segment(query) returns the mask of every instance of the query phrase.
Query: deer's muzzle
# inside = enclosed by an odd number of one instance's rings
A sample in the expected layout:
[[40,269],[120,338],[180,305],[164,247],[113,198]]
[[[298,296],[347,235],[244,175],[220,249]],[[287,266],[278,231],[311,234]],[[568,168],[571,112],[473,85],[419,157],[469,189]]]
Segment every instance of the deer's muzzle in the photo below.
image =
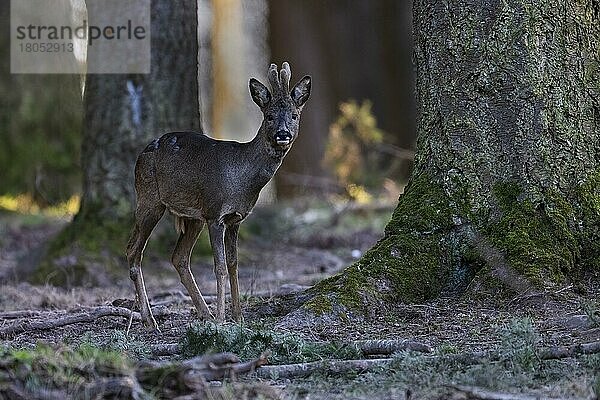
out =
[[275,142],[279,145],[286,145],[290,144],[292,140],[292,136],[290,132],[288,131],[278,131],[275,136]]

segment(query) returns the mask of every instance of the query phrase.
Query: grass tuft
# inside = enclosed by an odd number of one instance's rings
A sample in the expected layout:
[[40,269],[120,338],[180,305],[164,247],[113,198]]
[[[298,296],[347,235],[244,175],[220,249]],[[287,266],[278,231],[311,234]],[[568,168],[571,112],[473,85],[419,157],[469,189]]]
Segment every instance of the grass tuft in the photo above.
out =
[[[11,381],[23,381],[26,389],[32,392],[46,390],[65,389],[67,393],[75,393],[98,376],[125,376],[132,371],[132,366],[129,360],[118,352],[104,350],[84,343],[75,349],[59,346],[53,346],[39,343],[32,349],[2,349],[0,353],[2,361],[0,365],[0,386],[7,384]],[[3,381],[9,376],[3,376],[2,370],[14,371],[9,380]]]
[[538,334],[533,326],[531,319],[527,318],[517,319],[510,322],[508,326],[503,329],[500,334],[501,338],[501,350],[505,360],[510,368],[516,372],[523,371],[533,372],[540,367],[541,361],[537,354],[537,348],[539,340]]
[[88,347],[110,352],[114,352],[125,355],[132,359],[142,359],[147,358],[151,355],[151,351],[147,345],[143,340],[135,335],[127,335],[124,330],[112,330],[107,336],[99,337],[90,332],[84,334],[79,341],[78,348],[84,348]]
[[224,325],[217,325],[211,322],[195,324],[187,332],[182,341],[182,348],[186,356],[193,356],[208,353],[230,352],[234,353],[244,360],[258,357],[262,352],[270,351],[269,360],[271,364],[281,364],[298,363],[329,359],[347,359],[360,358],[362,355],[359,349],[354,345],[331,342],[309,342],[295,335],[279,333],[265,330],[252,330],[240,324]]
[[582,303],[581,308],[588,318],[591,324],[594,328],[600,327],[600,309],[596,302],[588,301]]

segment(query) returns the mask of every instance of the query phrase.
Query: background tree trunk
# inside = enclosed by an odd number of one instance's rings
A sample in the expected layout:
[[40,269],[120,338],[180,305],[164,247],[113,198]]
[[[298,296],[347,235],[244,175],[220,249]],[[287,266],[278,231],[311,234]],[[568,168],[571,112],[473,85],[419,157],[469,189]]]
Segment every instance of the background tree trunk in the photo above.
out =
[[[198,90],[198,53],[196,0],[180,0],[175,3],[169,0],[151,0],[151,73],[147,75],[118,75],[91,74],[87,76],[84,103],[85,113],[82,149],[83,189],[81,208],[71,225],[52,243],[47,259],[35,275],[35,280],[45,280],[49,272],[53,274],[52,282],[58,284],[89,282],[93,274],[72,271],[90,263],[83,263],[75,257],[60,261],[61,254],[73,253],[73,246],[80,250],[82,258],[86,252],[93,252],[95,257],[104,257],[101,250],[109,250],[110,257],[123,254],[131,224],[135,195],[133,174],[136,157],[149,141],[167,131],[188,129],[201,130],[201,123]],[[59,265],[65,273],[56,273],[56,259],[67,265]],[[123,260],[119,257],[113,262],[120,265]],[[94,20],[94,14],[90,12],[90,25]],[[109,268],[111,263],[102,261]]]
[[[114,75],[92,74],[87,76],[85,92],[85,121],[82,152],[84,177],[84,190],[81,210],[77,218],[90,218],[94,219],[130,217],[135,196],[133,181],[133,167],[138,154],[148,142],[164,132],[180,129],[201,130],[197,77],[197,24],[195,0],[179,0],[177,4],[164,0],[153,0],[151,14],[151,73],[147,75]],[[128,82],[140,92],[141,101],[137,107]]]
[[415,55],[417,75],[418,133],[415,167],[409,184],[385,230],[385,236],[356,263],[339,275],[324,281],[312,290],[318,296],[306,305],[341,304],[352,308],[374,299],[422,301],[439,295],[463,290],[473,279],[492,288],[507,288],[520,292],[531,286],[553,286],[568,280],[576,282],[584,273],[600,271],[600,73],[600,4],[597,0],[571,1],[529,0],[478,0],[466,2],[434,2],[416,0],[414,6]]
[[[373,102],[373,112],[377,117],[378,127],[389,133],[394,145],[404,148],[413,148],[415,137],[415,121],[414,77],[411,60],[413,46],[411,34],[411,0],[381,0],[373,2],[341,0],[271,0],[269,18],[270,33],[269,42],[274,62],[290,61],[294,83],[306,73],[313,77],[313,91],[302,117],[300,134],[276,178],[279,193],[289,196],[298,193],[306,193],[307,187],[292,183],[287,174],[321,176],[326,173],[322,161],[330,127],[339,114],[339,103],[353,99],[358,101],[369,100]],[[404,169],[403,181],[408,175],[411,163],[407,162]]]

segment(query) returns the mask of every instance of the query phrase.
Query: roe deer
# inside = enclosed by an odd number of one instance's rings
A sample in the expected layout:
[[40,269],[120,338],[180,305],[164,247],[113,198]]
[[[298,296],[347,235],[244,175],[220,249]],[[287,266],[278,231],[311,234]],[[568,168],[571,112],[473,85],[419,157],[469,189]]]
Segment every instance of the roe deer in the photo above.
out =
[[167,208],[174,215],[179,237],[172,255],[172,262],[191,298],[200,318],[213,318],[198,288],[190,269],[191,252],[203,227],[207,223],[214,260],[217,292],[217,321],[222,322],[225,317],[225,280],[228,273],[231,291],[233,318],[238,321],[242,318],[239,296],[237,246],[239,225],[253,209],[261,190],[274,175],[298,134],[300,113],[311,92],[311,77],[305,75],[290,92],[289,85],[291,74],[287,61],[279,73],[276,64],[271,64],[267,74],[272,91],[253,77],[249,82],[251,97],[263,112],[263,120],[255,137],[249,142],[243,143],[214,139],[197,132],[170,132],[151,142],[138,157],[135,167],[135,186],[137,198],[134,227],[127,248],[127,257],[142,319],[149,328],[159,329],[150,309],[141,267],[142,256],[148,237]]

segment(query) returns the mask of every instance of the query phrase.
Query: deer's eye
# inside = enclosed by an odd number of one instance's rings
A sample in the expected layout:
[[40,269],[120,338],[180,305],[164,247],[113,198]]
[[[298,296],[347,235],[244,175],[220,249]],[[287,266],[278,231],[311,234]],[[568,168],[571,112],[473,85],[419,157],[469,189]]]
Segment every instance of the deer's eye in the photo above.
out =
[[267,115],[266,119],[267,119],[268,122],[273,122],[274,119],[272,115]]
[[298,114],[297,113],[293,113],[292,115],[292,119],[295,120],[299,119],[298,118]]

